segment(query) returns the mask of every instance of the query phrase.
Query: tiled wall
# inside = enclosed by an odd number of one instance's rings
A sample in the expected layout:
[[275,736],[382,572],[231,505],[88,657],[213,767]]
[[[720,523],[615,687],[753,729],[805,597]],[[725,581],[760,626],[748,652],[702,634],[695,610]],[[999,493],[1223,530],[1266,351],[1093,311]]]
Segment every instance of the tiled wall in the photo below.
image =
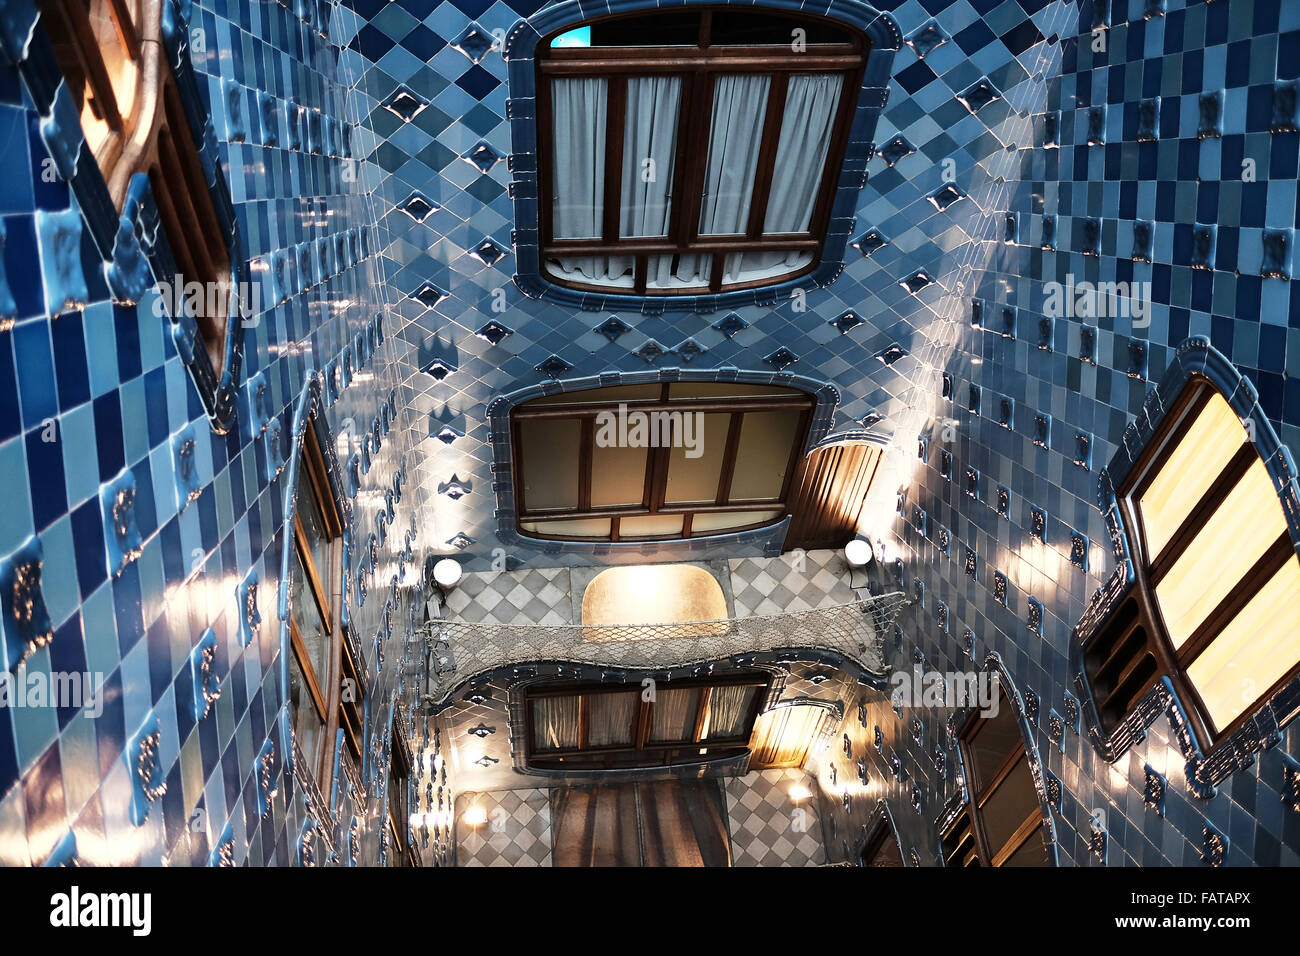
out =
[[[405,396],[430,435],[418,478],[428,490],[438,546],[484,569],[496,556],[530,567],[619,559],[563,552],[539,554],[497,534],[508,475],[495,455],[485,408],[494,396],[549,382],[550,370],[566,380],[610,372],[670,375],[703,371],[777,373],[779,348],[794,358],[783,372],[832,383],[840,395],[831,428],[867,427],[893,435],[896,465],[871,529],[905,565],[905,587],[923,583],[925,601],[907,613],[902,661],[919,652],[932,668],[968,667],[964,630],[979,661],[997,651],[1019,690],[1041,699],[1034,722],[1045,765],[1065,790],[1057,816],[1063,862],[1093,863],[1092,810],[1105,811],[1108,863],[1199,860],[1205,821],[1231,838],[1227,861],[1295,861],[1300,824],[1281,804],[1281,751],[1296,749],[1295,732],[1205,802],[1189,796],[1163,722],[1116,766],[1105,766],[1072,728],[1057,747],[1047,736],[1051,715],[1069,715],[1067,656],[1070,629],[1113,564],[1095,505],[1097,474],[1180,341],[1205,334],[1257,384],[1264,408],[1286,442],[1300,435],[1300,399],[1287,375],[1300,359],[1289,281],[1262,277],[1266,230],[1290,229],[1295,215],[1296,133],[1271,131],[1275,86],[1294,81],[1300,15],[1280,1],[1184,3],[1179,0],[911,0],[879,3],[908,41],[899,50],[857,213],[856,244],[838,281],[807,296],[807,310],[750,307],[710,314],[579,312],[522,296],[512,284],[510,155],[515,149],[506,120],[507,65],[485,39],[535,11],[533,4],[378,4],[356,6],[371,22],[353,41],[381,144],[376,148],[399,310],[406,318],[411,376]],[[1152,281],[1154,305],[1147,328],[1119,318],[1042,320],[1045,280]],[[894,813],[925,863],[936,859],[934,821],[953,786],[954,752],[944,781],[932,777],[932,757],[898,745],[908,785],[891,792]],[[1146,764],[1168,780],[1164,818],[1145,808]],[[1193,234],[1197,224],[1218,223],[1216,258],[1199,269]],[[380,105],[404,89],[425,107],[408,123]],[[1202,95],[1218,92],[1217,130],[1202,129]],[[1133,249],[1137,222],[1152,223],[1149,252]],[[907,519],[894,517],[894,491],[907,487]],[[830,323],[850,310],[864,321],[843,332]],[[1069,560],[1077,533],[1087,556],[1087,571]],[[1254,159],[1255,182],[1239,181],[1244,158]],[[918,780],[923,812],[911,810],[911,780]],[[1041,634],[1028,627],[1031,606],[1042,609]],[[1014,308],[1014,337],[1004,334],[1004,307]],[[918,436],[928,438],[928,462],[917,459]],[[1030,538],[1040,511],[1046,544]],[[950,480],[939,476],[944,451],[951,455]],[[882,731],[896,731],[886,705]],[[1006,608],[994,598],[1006,578]]]
[[[385,771],[308,808],[303,788],[287,781],[281,685],[283,528],[294,469],[294,419],[315,376],[323,414],[340,443],[337,473],[352,539],[347,606],[368,677],[371,768],[387,768],[389,726],[408,616],[408,593],[426,543],[414,521],[422,491],[407,485],[373,569],[362,555],[385,497],[415,451],[399,415],[395,429],[381,410],[395,385],[391,317],[383,313],[383,265],[373,253],[352,265],[315,261],[316,239],[366,231],[371,249],[380,245],[370,198],[345,140],[299,137],[298,113],[364,144],[339,71],[339,48],[325,33],[347,24],[348,12],[330,5],[219,0],[188,5],[190,52],[252,274],[262,288],[262,306],[246,324],[236,425],[223,435],[213,430],[152,293],[135,305],[111,302],[88,230],[79,232],[81,269],[67,267],[51,237],[36,226],[44,216],[78,207],[68,185],[50,175],[41,117],[11,62],[0,62],[0,206],[5,236],[0,326],[0,466],[7,504],[0,514],[0,556],[17,554],[40,574],[28,596],[47,613],[52,638],[25,661],[27,672],[87,672],[104,681],[101,714],[71,709],[0,707],[0,833],[4,863],[286,864],[303,861],[303,827],[318,826],[306,854],[318,863],[377,860]],[[216,641],[207,687],[221,691],[204,716],[196,716],[194,654],[209,627]],[[123,470],[135,480],[133,527],[118,541],[105,488],[119,487]],[[46,294],[72,277],[88,287],[85,307],[48,315]],[[195,481],[183,482],[173,458],[178,436],[194,438]],[[347,461],[365,436],[368,466],[349,483]],[[7,4],[10,26],[32,16],[29,3]],[[156,753],[141,758],[138,742],[156,732]],[[412,556],[401,562],[408,527],[417,530]],[[360,575],[369,589],[364,605],[354,584]],[[6,616],[6,646],[20,635]]]

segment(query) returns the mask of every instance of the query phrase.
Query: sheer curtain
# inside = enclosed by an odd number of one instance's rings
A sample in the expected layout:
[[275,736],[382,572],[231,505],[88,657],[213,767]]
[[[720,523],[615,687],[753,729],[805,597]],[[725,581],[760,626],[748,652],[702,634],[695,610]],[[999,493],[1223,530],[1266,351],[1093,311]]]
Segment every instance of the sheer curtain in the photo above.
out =
[[[766,234],[804,233],[808,231],[822,180],[843,84],[843,74],[794,74],[789,81],[785,108],[774,165],[774,172],[763,229]],[[736,282],[780,275],[797,270],[811,262],[812,254],[807,251],[736,253],[727,257],[723,282]]]
[[554,181],[553,232],[556,239],[598,238],[601,234],[605,171],[607,96],[607,81],[602,78],[557,78],[551,85],[554,122]]
[[579,696],[574,696],[537,697],[532,701],[533,711],[533,747],[534,751],[576,749],[579,741]]
[[754,687],[738,686],[722,686],[712,688],[709,704],[708,728],[703,738],[710,740],[731,738],[738,735],[743,729],[755,691]]

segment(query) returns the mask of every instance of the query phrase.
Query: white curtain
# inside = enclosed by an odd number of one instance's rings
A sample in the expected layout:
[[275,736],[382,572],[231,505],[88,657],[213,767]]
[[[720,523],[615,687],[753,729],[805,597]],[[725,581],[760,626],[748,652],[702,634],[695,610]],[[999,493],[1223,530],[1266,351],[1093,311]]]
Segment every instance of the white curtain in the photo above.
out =
[[607,82],[603,78],[557,78],[552,84],[552,107],[554,119],[554,178],[553,232],[556,239],[597,238],[601,235],[605,171],[607,96]]
[[537,751],[548,750],[569,750],[578,748],[579,738],[579,696],[565,696],[541,697],[533,699],[533,749]]

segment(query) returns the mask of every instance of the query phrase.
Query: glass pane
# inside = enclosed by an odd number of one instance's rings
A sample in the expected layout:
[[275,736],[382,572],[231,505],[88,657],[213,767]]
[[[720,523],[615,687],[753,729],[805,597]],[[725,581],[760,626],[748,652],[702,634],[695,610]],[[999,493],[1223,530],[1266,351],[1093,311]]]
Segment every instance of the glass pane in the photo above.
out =
[[1025,842],[1001,864],[1005,867],[1040,867],[1047,866],[1049,862],[1046,846],[1043,840],[1041,826],[1025,839]]
[[1290,559],[1264,586],[1187,669],[1187,675],[1201,696],[1209,715],[1217,730],[1225,728],[1250,707],[1300,661],[1300,582],[1300,562]]
[[520,521],[520,527],[523,532],[568,538],[609,538],[611,524],[608,518],[597,519],[579,519],[544,521]]
[[994,857],[1030,815],[1040,813],[1040,805],[1026,758],[1023,754],[1008,775],[983,805],[980,810],[991,853]]
[[669,503],[715,501],[722,467],[731,415],[726,413],[688,413],[683,419],[683,440],[671,449],[665,499]]
[[297,653],[289,652],[289,690],[293,728],[300,748],[309,768],[314,772],[320,752],[321,741],[324,733],[324,724],[299,663]]
[[1014,749],[1023,745],[1020,729],[1011,705],[1005,695],[1000,693],[998,700],[998,711],[995,716],[979,719],[967,746],[972,766],[966,768],[975,778],[966,782],[969,788],[977,794],[984,794],[995,774]]
[[538,697],[532,700],[533,735],[532,744],[534,751],[577,749],[579,740],[579,696]]
[[692,520],[691,536],[695,537],[709,533],[716,533],[738,528],[774,522],[784,514],[781,510],[729,512],[719,513],[696,513]]
[[1160,470],[1140,499],[1139,504],[1149,554],[1146,559],[1153,561],[1159,556],[1182,522],[1221,474],[1248,436],[1239,418],[1220,394],[1214,392],[1185,435],[1160,466]]
[[579,500],[578,472],[581,442],[581,422],[576,419],[524,419],[519,424],[521,469],[523,480],[523,506],[528,512],[576,508]]
[[552,257],[546,260],[547,273],[557,278],[577,283],[590,283],[605,286],[631,289],[635,287],[634,256],[574,256]]
[[1170,570],[1156,585],[1156,594],[1172,645],[1179,648],[1239,582],[1246,572],[1288,528],[1276,492],[1262,460],[1257,459],[1198,533]]
[[697,688],[658,690],[652,709],[652,729],[651,742],[692,741],[693,737],[699,698],[701,691]]
[[790,77],[774,166],[773,182],[765,214],[763,232],[770,234],[804,233],[808,231],[825,170],[827,155],[834,132],[841,90],[845,81],[842,74],[801,74]]
[[806,393],[797,389],[773,385],[730,382],[675,382],[670,385],[669,400],[704,398],[771,396],[788,396],[807,397]]
[[681,95],[681,78],[676,76],[629,77],[627,81],[621,188],[620,237],[662,237],[668,232]]
[[593,459],[591,493],[592,508],[639,505],[643,502],[645,492],[648,448],[611,445],[602,445],[600,441],[601,433],[597,426]]
[[726,255],[722,281],[724,286],[763,280],[773,280],[802,271],[812,263],[814,254],[810,251],[758,251]]
[[721,74],[715,78],[712,119],[699,228],[700,236],[745,234],[748,226],[750,208],[771,79],[766,75]]
[[606,141],[607,82],[604,78],[567,77],[552,79],[553,147],[552,155],[553,205],[553,234],[556,239],[600,238],[603,219]]
[[702,740],[715,740],[736,738],[744,734],[748,728],[748,722],[758,689],[752,686],[721,686],[712,688]]
[[586,694],[588,713],[588,742],[591,747],[622,745],[627,747],[633,743],[633,725],[639,707],[640,691]]
[[683,515],[652,515],[620,518],[620,539],[639,537],[657,537],[680,536],[683,528]]
[[713,256],[708,254],[691,254],[687,255],[671,255],[649,256],[647,264],[647,289],[670,289],[677,290],[692,289],[707,290],[710,279]]
[[[790,47],[793,51],[795,41],[800,38],[807,44],[849,43],[851,38],[846,31],[819,20],[760,14],[747,10],[743,12],[729,11],[714,11],[710,35],[710,45],[776,45]],[[796,29],[802,31],[801,35],[793,33]]]
[[546,396],[522,403],[520,407],[558,406],[602,404],[615,405],[621,402],[629,402],[639,400],[657,400],[662,393],[662,385],[654,383],[639,385],[614,386],[586,389]]
[[305,464],[300,462],[301,468],[298,483],[296,512],[309,546],[312,561],[326,593],[327,601],[332,590],[330,577],[331,567],[329,559],[330,547],[327,529],[311,483],[305,471]]
[[591,24],[591,45],[600,47],[683,46],[697,46],[699,39],[699,18],[697,13],[682,11],[612,19]]
[[324,685],[329,679],[329,665],[330,635],[309,585],[299,549],[295,546],[294,559],[291,563],[292,587],[291,612],[308,655],[308,662],[315,672],[318,684]]
[[730,503],[738,503],[779,499],[783,488],[800,422],[803,414],[802,410],[785,410],[765,413],[744,413],[741,425],[741,432],[730,493]]

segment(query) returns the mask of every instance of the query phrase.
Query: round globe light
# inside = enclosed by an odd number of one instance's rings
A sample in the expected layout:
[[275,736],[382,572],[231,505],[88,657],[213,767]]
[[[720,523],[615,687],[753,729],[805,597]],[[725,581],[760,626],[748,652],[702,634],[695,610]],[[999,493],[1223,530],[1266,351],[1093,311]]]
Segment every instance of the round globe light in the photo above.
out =
[[433,572],[435,582],[445,590],[456,586],[461,578],[462,574],[462,568],[458,561],[452,558],[445,558],[440,560],[434,565]]
[[862,567],[874,561],[874,552],[870,542],[862,539],[852,539],[844,548],[845,558],[852,567]]

